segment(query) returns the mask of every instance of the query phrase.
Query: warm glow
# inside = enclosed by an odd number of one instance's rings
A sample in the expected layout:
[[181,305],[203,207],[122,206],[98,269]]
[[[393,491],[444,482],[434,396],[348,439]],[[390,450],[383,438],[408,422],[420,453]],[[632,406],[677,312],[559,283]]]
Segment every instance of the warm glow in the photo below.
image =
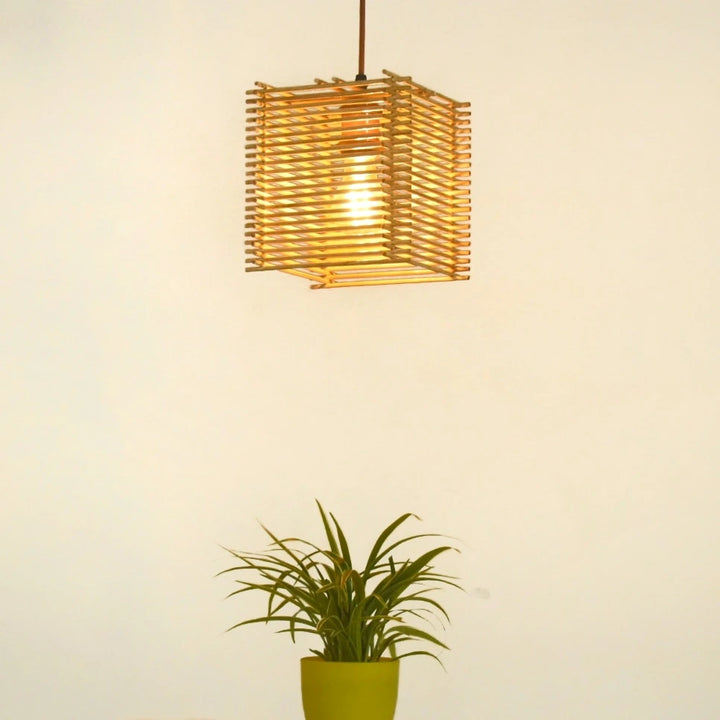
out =
[[383,77],[371,80],[323,82],[293,87],[273,87],[259,83],[248,101],[246,245],[249,271],[278,270],[309,279],[312,288],[465,280],[469,278],[470,123],[468,106],[414,83],[411,79],[384,70]]
[[352,188],[346,192],[344,205],[353,226],[367,226],[373,223],[378,214],[379,190],[378,184],[368,173],[352,174]]

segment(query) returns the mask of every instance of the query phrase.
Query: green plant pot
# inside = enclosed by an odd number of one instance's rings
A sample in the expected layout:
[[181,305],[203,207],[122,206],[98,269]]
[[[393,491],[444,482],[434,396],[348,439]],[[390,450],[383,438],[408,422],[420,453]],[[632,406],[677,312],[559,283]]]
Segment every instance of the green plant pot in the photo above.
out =
[[301,682],[303,709],[306,720],[393,720],[397,701],[399,678],[399,660],[385,659],[378,662],[328,662],[318,657],[306,657],[301,659]]

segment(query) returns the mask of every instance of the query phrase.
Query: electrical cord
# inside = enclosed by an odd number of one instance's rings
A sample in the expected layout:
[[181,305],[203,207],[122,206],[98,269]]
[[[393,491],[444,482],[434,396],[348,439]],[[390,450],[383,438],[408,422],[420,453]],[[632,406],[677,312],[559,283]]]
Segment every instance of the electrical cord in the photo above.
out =
[[359,44],[358,67],[358,73],[355,79],[358,81],[367,80],[365,73],[365,0],[360,0],[359,23]]

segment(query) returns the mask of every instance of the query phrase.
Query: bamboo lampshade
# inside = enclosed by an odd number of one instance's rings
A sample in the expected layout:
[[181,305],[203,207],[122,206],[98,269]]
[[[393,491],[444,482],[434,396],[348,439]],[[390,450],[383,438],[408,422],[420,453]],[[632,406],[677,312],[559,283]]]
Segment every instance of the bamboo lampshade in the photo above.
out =
[[261,83],[248,92],[246,253],[248,271],[278,270],[308,279],[314,288],[460,280],[469,278],[470,196],[470,103],[460,103],[386,70],[379,79],[345,81],[338,78],[298,87],[274,87]]

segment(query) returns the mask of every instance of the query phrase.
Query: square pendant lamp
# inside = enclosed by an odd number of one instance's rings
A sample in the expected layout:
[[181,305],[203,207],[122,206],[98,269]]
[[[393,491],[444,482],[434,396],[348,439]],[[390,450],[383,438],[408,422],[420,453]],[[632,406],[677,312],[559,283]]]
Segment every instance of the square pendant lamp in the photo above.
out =
[[260,82],[249,92],[246,154],[246,247],[248,271],[277,270],[308,279],[313,289],[355,286],[463,280],[469,279],[470,253],[470,114],[468,102],[459,102],[385,69],[381,78],[366,79],[364,67],[365,0],[360,0],[360,38],[359,71],[354,82],[338,78],[295,87],[274,87]]

